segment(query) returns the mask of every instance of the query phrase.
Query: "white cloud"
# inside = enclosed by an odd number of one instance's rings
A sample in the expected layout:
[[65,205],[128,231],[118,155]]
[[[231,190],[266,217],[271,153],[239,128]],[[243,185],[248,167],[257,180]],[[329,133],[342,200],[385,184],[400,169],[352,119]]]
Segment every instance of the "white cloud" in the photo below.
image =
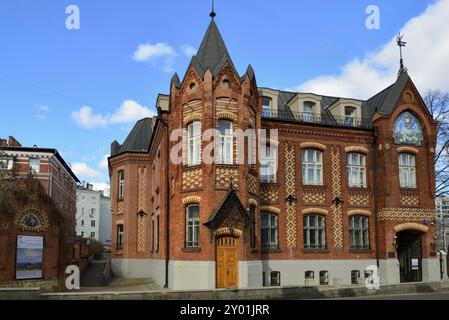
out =
[[49,107],[45,105],[40,105],[42,106],[37,107],[37,112],[34,116],[36,119],[41,120],[45,120],[47,117],[47,115],[50,111]]
[[[449,33],[449,0],[441,0],[430,6],[420,15],[408,21],[402,29],[407,46],[404,51],[405,66],[409,69],[409,73],[419,90],[436,89],[449,90],[449,72],[445,71],[449,63],[449,41],[446,40]],[[339,75],[323,75],[292,88],[294,90],[305,92],[312,92],[325,95],[332,95],[367,99],[388,86],[395,81],[399,65],[399,54],[395,36],[377,52],[366,55],[363,59],[355,59],[346,64]]]
[[48,113],[50,110],[48,106],[46,105],[40,105],[38,109],[42,112]]
[[92,108],[88,106],[84,106],[78,111],[74,111],[72,114],[72,119],[81,127],[87,129],[94,129],[100,127],[105,127],[111,124],[126,123],[133,123],[143,118],[155,116],[157,114],[148,107],[141,105],[134,100],[125,100],[122,104],[112,115],[108,113],[104,115],[100,114],[94,114]]
[[93,189],[97,191],[103,191],[105,196],[108,197],[110,196],[110,184],[102,182],[93,182],[92,185],[93,185]]
[[92,112],[92,108],[88,106],[84,106],[78,111],[74,111],[72,114],[72,119],[80,126],[86,129],[93,129],[99,127],[105,127],[108,123],[107,117],[99,114],[93,114]]
[[110,156],[109,154],[105,154],[101,160],[99,164],[99,168],[102,169],[108,169],[108,159]]
[[147,117],[151,117],[155,116],[155,113],[151,111],[148,107],[140,105],[140,104],[133,100],[125,100],[120,107],[109,119],[110,123],[125,123],[134,122],[143,118]]
[[197,49],[190,45],[184,45],[180,47],[182,51],[186,56],[191,57],[197,53]]
[[71,168],[74,173],[79,177],[88,178],[98,178],[102,176],[102,173],[90,167],[85,163],[78,162],[80,163],[75,163],[71,165]]
[[133,56],[133,59],[140,62],[149,61],[155,58],[162,57],[167,57],[176,55],[175,51],[172,47],[165,43],[159,43],[153,44],[148,43],[144,44],[139,44],[138,47]]

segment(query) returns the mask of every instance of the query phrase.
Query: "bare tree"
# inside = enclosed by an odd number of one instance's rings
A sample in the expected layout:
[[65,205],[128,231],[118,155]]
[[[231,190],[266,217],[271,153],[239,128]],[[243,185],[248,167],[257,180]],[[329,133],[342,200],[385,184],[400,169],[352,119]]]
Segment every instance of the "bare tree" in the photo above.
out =
[[436,189],[436,197],[449,195],[449,92],[442,92],[439,90],[432,90],[428,91],[424,99],[428,109],[434,120],[438,122],[437,145],[435,156]]

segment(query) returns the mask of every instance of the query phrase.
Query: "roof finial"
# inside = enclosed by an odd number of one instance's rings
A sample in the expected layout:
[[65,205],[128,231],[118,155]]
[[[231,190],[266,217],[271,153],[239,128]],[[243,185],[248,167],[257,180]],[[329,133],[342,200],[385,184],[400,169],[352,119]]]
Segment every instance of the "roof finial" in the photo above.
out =
[[212,0],[212,10],[210,14],[210,16],[213,20],[215,18],[216,14],[214,10],[214,0]]
[[398,75],[402,74],[403,72],[407,73],[407,68],[405,68],[403,58],[402,51],[402,47],[405,47],[407,43],[402,40],[404,35],[401,35],[400,31],[397,38],[397,44],[400,50],[400,67]]

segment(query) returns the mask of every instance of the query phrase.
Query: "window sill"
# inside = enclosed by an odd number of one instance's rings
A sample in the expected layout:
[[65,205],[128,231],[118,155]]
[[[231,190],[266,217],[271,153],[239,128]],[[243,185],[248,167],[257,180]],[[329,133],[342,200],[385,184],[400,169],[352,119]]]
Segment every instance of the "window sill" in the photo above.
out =
[[273,253],[278,254],[276,253],[281,253],[281,250],[278,248],[262,248],[261,251],[262,254],[268,254]]
[[183,253],[199,253],[201,252],[201,248],[197,247],[199,248],[183,248]]
[[350,249],[350,253],[357,254],[362,254],[360,253],[364,254],[362,253],[370,254],[374,252],[370,249]]
[[119,198],[118,197],[117,202],[123,202],[124,200],[124,198]]
[[400,187],[401,192],[402,191],[417,192],[418,190],[418,188],[417,187],[411,188]]
[[279,187],[279,183],[275,182],[268,182],[260,181],[261,185],[264,187]]
[[329,250],[328,250],[324,248],[325,249],[304,249],[304,254],[328,254],[330,253]]
[[184,165],[183,168],[185,170],[189,170],[200,169],[202,167],[201,164],[194,164],[190,165]]
[[349,191],[368,191],[368,187],[352,187],[350,186],[348,187]]
[[305,188],[316,189],[325,189],[328,187],[325,185],[315,185],[303,184],[301,185]]

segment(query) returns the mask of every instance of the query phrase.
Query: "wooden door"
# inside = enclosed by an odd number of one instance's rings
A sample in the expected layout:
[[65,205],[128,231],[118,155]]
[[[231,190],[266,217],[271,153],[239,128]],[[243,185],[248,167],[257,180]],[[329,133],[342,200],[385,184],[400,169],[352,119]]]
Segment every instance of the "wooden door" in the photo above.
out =
[[397,243],[398,247],[397,251],[400,264],[400,279],[401,283],[416,282],[422,282],[422,246],[421,235],[417,233],[409,232],[403,232],[398,234]]
[[217,288],[230,288],[238,286],[238,269],[237,246],[237,239],[230,237],[224,237],[216,239],[216,278]]

